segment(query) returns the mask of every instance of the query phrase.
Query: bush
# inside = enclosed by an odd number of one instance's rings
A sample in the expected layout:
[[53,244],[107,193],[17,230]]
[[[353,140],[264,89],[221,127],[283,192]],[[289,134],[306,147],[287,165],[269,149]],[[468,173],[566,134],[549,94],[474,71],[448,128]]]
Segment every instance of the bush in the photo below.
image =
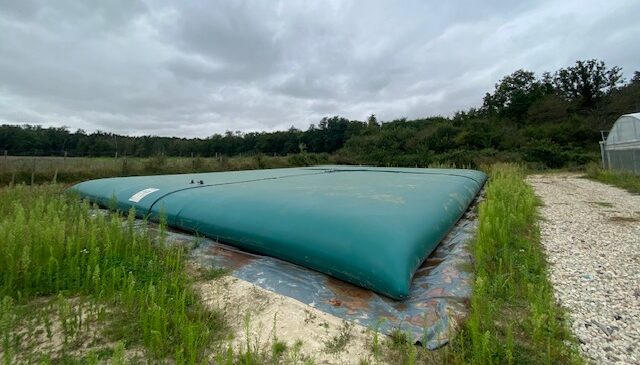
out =
[[305,152],[301,152],[301,153],[289,155],[287,158],[289,165],[294,166],[308,166],[321,164],[325,164],[329,162],[329,154],[309,154]]
[[458,168],[475,168],[476,164],[475,159],[478,154],[478,151],[458,150],[454,150],[438,155],[437,161],[441,163],[447,162],[453,165]]
[[530,162],[540,162],[549,168],[558,168],[564,166],[567,161],[567,157],[566,155],[560,146],[545,138],[544,140],[533,142],[526,146],[522,151],[524,160]]

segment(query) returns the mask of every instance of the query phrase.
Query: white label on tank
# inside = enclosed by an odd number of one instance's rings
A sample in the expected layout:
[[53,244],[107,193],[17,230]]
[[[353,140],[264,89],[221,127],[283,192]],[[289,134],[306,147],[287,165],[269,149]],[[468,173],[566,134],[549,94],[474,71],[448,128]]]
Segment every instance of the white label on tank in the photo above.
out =
[[156,188],[148,188],[138,192],[129,198],[129,202],[130,201],[137,203],[146,196],[154,192],[160,190]]

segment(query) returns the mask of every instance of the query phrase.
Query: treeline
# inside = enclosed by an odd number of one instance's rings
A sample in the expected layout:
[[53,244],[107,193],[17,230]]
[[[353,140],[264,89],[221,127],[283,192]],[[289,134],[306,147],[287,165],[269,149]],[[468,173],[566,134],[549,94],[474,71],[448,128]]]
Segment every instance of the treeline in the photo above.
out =
[[461,165],[475,166],[482,163],[498,161],[524,161],[548,167],[560,167],[570,165],[581,165],[599,158],[599,143],[602,130],[608,130],[621,114],[640,111],[640,72],[636,71],[632,79],[627,82],[622,78],[621,69],[617,67],[608,68],[601,60],[576,61],[573,66],[537,77],[533,72],[518,70],[500,80],[492,92],[485,95],[482,106],[458,113],[453,118],[431,118],[408,121],[402,120],[382,124],[378,127],[366,128],[358,135],[348,140],[339,152],[345,159],[359,163],[402,165],[424,165],[424,161],[435,162],[451,162]]
[[100,131],[88,134],[81,130],[72,133],[66,127],[54,128],[46,128],[36,125],[0,125],[0,150],[6,150],[12,155],[62,155],[66,153],[70,156],[115,156],[116,152],[120,156],[146,157],[159,155],[172,156],[196,156],[207,157],[219,155],[233,156],[240,154],[267,154],[284,155],[302,152],[332,153],[342,148],[346,140],[358,134],[364,127],[364,123],[337,117],[325,118],[316,126],[312,124],[306,132],[292,127],[288,131],[240,133],[227,131],[224,135],[216,134],[204,139],[198,138],[191,139],[174,137],[142,136],[136,137],[119,135]]
[[148,156],[203,156],[250,154],[284,155],[302,153],[332,153],[337,161],[345,163],[386,165],[423,166],[436,162],[451,162],[461,165],[474,165],[498,160],[531,162],[550,167],[582,164],[598,158],[598,142],[601,138],[601,131],[609,129],[619,115],[640,110],[640,72],[636,71],[630,81],[623,80],[620,67],[607,67],[601,60],[578,61],[572,66],[538,76],[527,70],[518,70],[500,80],[492,93],[487,93],[480,107],[460,112],[450,118],[438,117],[410,120],[402,119],[379,123],[374,114],[365,121],[349,120],[338,116],[324,119],[304,131],[292,127],[288,131],[246,133],[230,132],[201,139],[150,136],[134,137],[101,132],[88,134],[81,130],[72,133],[66,128],[45,128],[29,125],[1,125],[0,130],[0,149],[8,150],[11,155],[53,155],[86,156]]

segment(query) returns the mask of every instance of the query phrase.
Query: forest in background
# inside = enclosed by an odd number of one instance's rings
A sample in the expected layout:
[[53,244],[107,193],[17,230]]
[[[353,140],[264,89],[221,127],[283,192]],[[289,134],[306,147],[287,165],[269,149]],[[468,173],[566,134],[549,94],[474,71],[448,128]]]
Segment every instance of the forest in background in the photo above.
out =
[[528,162],[541,167],[555,168],[581,165],[598,159],[601,131],[607,131],[620,115],[640,111],[640,71],[635,71],[631,80],[624,80],[619,66],[609,67],[599,60],[585,60],[563,69],[538,75],[522,69],[502,78],[491,93],[486,94],[480,107],[458,112],[452,117],[439,116],[409,120],[405,118],[389,121],[379,121],[373,114],[366,121],[351,120],[338,116],[324,118],[316,125],[312,125],[305,131],[294,128],[284,131],[243,133],[230,131],[205,138],[188,138],[145,136],[124,136],[100,131],[88,134],[81,130],[72,133],[67,127],[49,128],[27,124],[3,124],[0,128],[0,149],[14,156],[127,156],[138,157],[161,156],[190,156],[283,155],[300,154],[301,164],[312,154],[331,154],[336,162],[350,164],[418,166],[444,162],[469,166],[498,161]]

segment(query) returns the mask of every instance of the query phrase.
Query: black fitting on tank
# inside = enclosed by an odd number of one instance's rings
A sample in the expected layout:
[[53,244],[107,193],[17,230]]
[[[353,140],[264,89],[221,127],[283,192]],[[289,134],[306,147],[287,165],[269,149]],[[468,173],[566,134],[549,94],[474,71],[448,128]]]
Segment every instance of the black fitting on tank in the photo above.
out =
[[192,179],[190,182],[190,184],[194,184],[194,180]]
[[201,185],[205,184],[204,183],[203,179],[202,181],[201,179],[198,183]]

